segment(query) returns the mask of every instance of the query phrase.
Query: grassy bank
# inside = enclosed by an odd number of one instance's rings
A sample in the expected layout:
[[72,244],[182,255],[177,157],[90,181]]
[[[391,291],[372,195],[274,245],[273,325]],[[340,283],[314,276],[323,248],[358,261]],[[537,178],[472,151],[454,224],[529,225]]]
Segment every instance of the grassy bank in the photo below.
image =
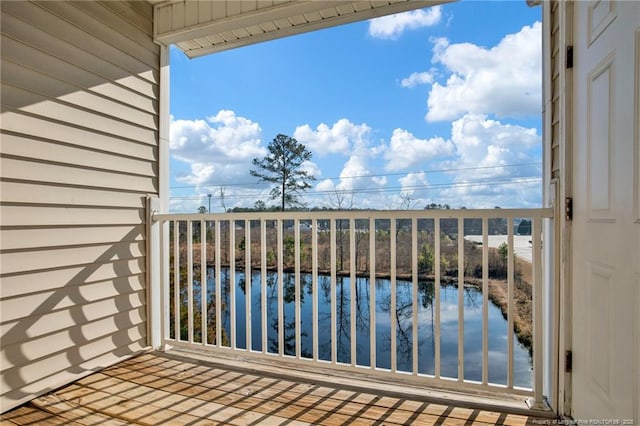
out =
[[[532,315],[531,264],[519,258],[515,258],[515,267],[513,320],[515,333],[519,341],[531,352],[532,348]],[[488,296],[492,303],[499,307],[506,320],[508,316],[507,261],[498,249],[489,248],[489,287]],[[441,254],[440,263],[442,284],[456,284],[458,280],[458,239],[443,235],[441,239]],[[412,244],[410,232],[397,232],[396,237],[396,279],[412,281]],[[482,248],[472,243],[464,240],[464,270],[465,282],[482,290]],[[428,233],[419,233],[418,238],[418,279],[422,281],[434,281],[433,235]],[[390,254],[390,233],[380,233],[376,238],[376,278],[389,279],[391,267]],[[369,235],[366,231],[356,237],[355,258],[355,269],[358,277],[370,277]],[[347,234],[337,239],[336,256],[336,271],[338,276],[349,276],[351,272],[349,239]],[[331,274],[330,259],[330,241],[327,235],[319,235],[317,250],[319,274],[327,275]],[[301,233],[299,252],[300,256],[300,272],[305,273],[312,273],[312,258],[310,234]],[[283,267],[286,272],[293,272],[295,267],[295,242],[285,234],[285,241],[283,245]],[[241,271],[245,268],[245,254],[247,250],[242,232],[236,232],[235,261],[236,270]],[[267,234],[267,244],[270,248],[267,254],[267,270],[276,272],[278,263],[277,256],[272,248],[277,246],[275,235]],[[260,240],[252,238],[250,248],[252,269],[259,270],[261,266]],[[224,267],[230,266],[228,235],[220,247],[220,264]],[[200,268],[200,243],[193,242],[193,260],[195,270]],[[214,248],[211,244],[207,244],[207,267],[215,266]],[[185,244],[180,243],[180,263],[185,266],[187,257]]]

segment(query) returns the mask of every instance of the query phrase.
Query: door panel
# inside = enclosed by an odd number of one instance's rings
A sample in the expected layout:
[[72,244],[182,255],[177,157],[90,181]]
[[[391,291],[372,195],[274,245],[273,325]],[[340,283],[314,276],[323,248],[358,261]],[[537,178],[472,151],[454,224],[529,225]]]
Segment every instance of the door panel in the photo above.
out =
[[576,419],[607,419],[640,421],[637,417],[638,403],[638,290],[640,231],[636,209],[638,196],[637,129],[640,113],[636,98],[640,86],[637,53],[640,28],[640,1],[576,1],[574,5],[574,40],[573,194],[574,214],[572,235],[572,293],[573,305],[572,328],[573,343],[572,416]]

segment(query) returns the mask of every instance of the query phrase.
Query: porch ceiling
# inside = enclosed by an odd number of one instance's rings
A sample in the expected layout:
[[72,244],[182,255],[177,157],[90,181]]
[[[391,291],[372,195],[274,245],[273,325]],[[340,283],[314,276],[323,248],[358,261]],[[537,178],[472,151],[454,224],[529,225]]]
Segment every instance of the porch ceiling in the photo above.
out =
[[164,45],[175,44],[188,56],[192,58],[212,53],[306,32],[377,17],[446,3],[453,0],[408,0],[310,1],[291,0],[277,1],[255,1],[241,0],[231,1],[149,0],[154,6],[154,40]]

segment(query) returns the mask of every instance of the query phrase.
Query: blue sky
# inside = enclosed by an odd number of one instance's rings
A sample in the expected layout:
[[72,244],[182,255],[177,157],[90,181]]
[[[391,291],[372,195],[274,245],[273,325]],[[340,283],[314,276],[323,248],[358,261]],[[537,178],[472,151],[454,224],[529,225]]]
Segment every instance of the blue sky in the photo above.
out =
[[279,133],[288,134],[307,146],[314,156],[305,167],[317,177],[303,198],[309,206],[374,208],[378,209],[421,208],[430,203],[448,204],[455,208],[532,207],[541,205],[541,7],[529,8],[524,0],[502,2],[464,1],[294,36],[190,60],[177,49],[171,48],[171,148],[170,179],[172,211],[193,212],[201,205],[208,206],[207,193],[212,193],[211,212],[221,211],[220,191],[225,193],[225,207],[252,206],[258,200],[277,205],[268,196],[270,189],[249,175],[252,159],[266,154],[266,146]]

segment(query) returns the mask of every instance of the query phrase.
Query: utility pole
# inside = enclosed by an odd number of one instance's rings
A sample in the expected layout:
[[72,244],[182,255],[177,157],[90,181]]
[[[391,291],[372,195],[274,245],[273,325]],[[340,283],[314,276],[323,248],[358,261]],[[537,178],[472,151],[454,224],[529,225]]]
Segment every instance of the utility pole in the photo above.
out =
[[207,194],[208,200],[208,213],[211,213],[211,200],[212,194],[210,193]]
[[223,210],[223,213],[226,213],[225,196],[225,191],[224,187],[221,186],[220,189],[220,194],[221,206]]

